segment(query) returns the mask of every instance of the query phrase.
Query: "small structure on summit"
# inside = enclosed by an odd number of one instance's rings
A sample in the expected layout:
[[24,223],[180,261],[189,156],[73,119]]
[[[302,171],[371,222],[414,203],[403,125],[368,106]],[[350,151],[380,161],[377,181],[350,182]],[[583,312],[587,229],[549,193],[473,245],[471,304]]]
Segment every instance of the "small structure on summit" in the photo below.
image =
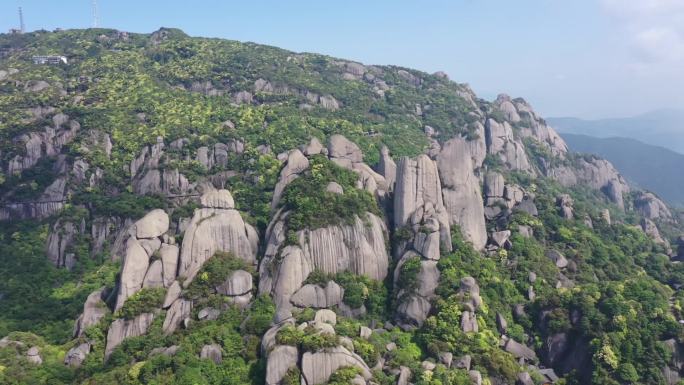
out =
[[32,57],[33,63],[37,65],[51,65],[68,64],[68,60],[66,56],[50,55],[40,55]]

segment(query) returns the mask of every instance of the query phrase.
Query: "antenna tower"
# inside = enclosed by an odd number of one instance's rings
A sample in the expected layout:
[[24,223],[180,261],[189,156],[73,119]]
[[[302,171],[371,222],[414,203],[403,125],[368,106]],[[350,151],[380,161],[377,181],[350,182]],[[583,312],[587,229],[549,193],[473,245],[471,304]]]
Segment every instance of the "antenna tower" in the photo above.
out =
[[23,15],[23,11],[21,7],[19,7],[18,11],[19,15],[20,27],[20,32],[23,34],[25,31],[25,27]]
[[98,28],[99,25],[98,12],[97,0],[93,0],[92,3],[92,12],[93,16],[92,25],[93,28]]

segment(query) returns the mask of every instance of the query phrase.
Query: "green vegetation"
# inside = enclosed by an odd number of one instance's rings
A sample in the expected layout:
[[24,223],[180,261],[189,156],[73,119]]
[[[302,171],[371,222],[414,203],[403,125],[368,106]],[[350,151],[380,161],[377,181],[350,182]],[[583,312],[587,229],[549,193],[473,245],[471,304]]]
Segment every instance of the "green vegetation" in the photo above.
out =
[[215,292],[217,286],[222,285],[231,274],[237,270],[245,270],[250,271],[254,269],[243,260],[235,256],[231,253],[223,252],[216,252],[213,256],[206,261],[193,280],[183,293],[184,297],[188,299],[199,299],[208,297],[210,294]]
[[373,280],[365,276],[361,276],[348,272],[341,272],[337,274],[327,274],[319,270],[313,270],[304,282],[306,284],[315,284],[324,288],[329,281],[334,281],[340,285],[344,290],[343,302],[353,309],[355,309],[365,306],[369,318],[381,319],[387,316],[387,302],[388,298],[387,287],[381,282]]
[[[355,218],[365,218],[365,213],[369,212],[379,215],[380,213],[377,203],[371,194],[364,190],[355,188],[358,176],[355,172],[342,168],[323,156],[318,155],[313,157],[310,162],[310,171],[296,179],[288,185],[282,199],[282,204],[293,212],[288,218],[289,229],[295,232],[306,228],[313,229],[341,223],[352,224]],[[326,191],[326,187],[331,182],[336,182],[342,186],[344,193],[340,194]]]
[[276,338],[276,342],[281,345],[288,345],[297,347],[302,349],[305,351],[317,351],[321,349],[335,347],[339,345],[339,339],[337,335],[319,332],[316,328],[310,325],[301,330],[291,325],[286,325],[278,331]]
[[166,288],[143,288],[127,299],[121,308],[114,313],[114,318],[132,319],[141,314],[150,312],[161,307],[163,303],[166,292]]

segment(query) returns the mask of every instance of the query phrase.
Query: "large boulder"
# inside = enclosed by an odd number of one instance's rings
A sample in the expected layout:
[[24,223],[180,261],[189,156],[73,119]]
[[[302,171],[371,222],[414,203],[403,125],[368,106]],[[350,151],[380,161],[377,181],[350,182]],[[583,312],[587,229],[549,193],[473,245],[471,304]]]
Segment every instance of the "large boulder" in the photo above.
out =
[[90,352],[91,346],[90,344],[86,342],[72,348],[65,354],[64,364],[71,367],[80,367],[82,363]]
[[189,318],[191,314],[193,305],[192,301],[181,299],[183,298],[178,298],[172,304],[167,312],[162,328],[163,332],[167,335],[171,334],[182,324],[184,320]]
[[239,212],[233,209],[223,208],[204,208],[196,209],[192,219],[185,232],[181,250],[178,274],[186,278],[184,285],[189,285],[206,260],[210,258],[218,251],[229,252],[249,263],[255,263],[258,244],[258,236],[256,231],[252,226],[245,222]]
[[372,376],[371,371],[363,360],[357,355],[343,347],[339,346],[338,347],[330,348],[323,351],[304,353],[301,360],[301,370],[304,380],[307,385],[318,385],[327,383],[331,375],[339,368],[352,366],[358,368],[361,372],[361,376],[368,381]]
[[104,287],[91,293],[86,300],[83,307],[83,313],[78,318],[75,323],[73,336],[78,337],[82,336],[87,328],[97,324],[101,319],[105,317],[109,310],[103,300],[103,296],[105,288]]
[[363,154],[356,144],[350,141],[345,137],[341,135],[334,135],[330,137],[328,144],[328,154],[331,160],[343,167],[350,169],[353,163],[359,163],[363,161]]
[[568,266],[568,261],[563,254],[556,250],[551,249],[546,252],[546,256],[559,268],[564,268]]
[[515,357],[524,359],[530,361],[537,361],[537,357],[535,352],[527,346],[520,343],[510,338],[503,341],[504,350],[510,353]]
[[122,307],[127,298],[134,294],[141,289],[149,264],[150,257],[139,241],[135,237],[131,237],[127,240],[125,255],[123,259],[123,264],[120,276],[119,288],[115,308],[117,310]]
[[158,237],[167,232],[169,228],[169,217],[167,213],[159,208],[151,211],[142,218],[136,222],[136,234],[137,238],[153,238]]
[[344,289],[333,281],[328,281],[325,287],[323,287],[313,284],[308,284],[301,287],[291,298],[291,302],[298,307],[327,308],[341,304],[344,293]]
[[269,352],[267,361],[266,372],[266,385],[279,385],[289,369],[297,366],[298,358],[298,349],[292,346],[280,345],[275,347]]
[[217,293],[229,296],[240,296],[249,293],[253,288],[252,276],[249,272],[242,270],[236,270],[224,281],[225,282],[216,288]]
[[209,359],[215,362],[213,363],[220,364],[222,361],[222,350],[219,344],[211,344],[209,345],[204,345],[201,350],[200,354],[200,358],[205,359]]

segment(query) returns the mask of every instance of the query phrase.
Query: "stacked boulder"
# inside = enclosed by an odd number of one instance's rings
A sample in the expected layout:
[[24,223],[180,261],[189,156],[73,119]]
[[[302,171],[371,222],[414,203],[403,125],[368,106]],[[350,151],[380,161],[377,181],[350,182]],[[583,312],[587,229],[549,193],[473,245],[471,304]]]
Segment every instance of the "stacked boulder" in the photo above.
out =
[[[350,340],[344,341],[344,338],[337,337],[334,327],[337,322],[336,314],[330,310],[324,309],[317,311],[313,320],[296,325],[293,319],[287,320],[273,327],[267,332],[262,341],[262,351],[267,355],[266,378],[266,385],[278,385],[291,370],[296,369],[301,374],[301,384],[316,385],[326,384],[334,372],[340,368],[349,367],[357,368],[360,374],[353,380],[355,384],[366,384],[372,377],[371,370],[361,357],[353,352],[354,348]],[[337,346],[310,351],[300,352],[297,346],[278,344],[277,332],[286,327],[295,327],[301,331],[327,335],[330,339],[335,338],[339,341]]]
[[514,136],[513,129],[508,121],[500,122],[493,118],[488,118],[485,124],[488,154],[498,157],[503,164],[509,169],[514,170],[532,172],[532,167],[525,151],[525,147],[521,141]]
[[[128,237],[125,243],[123,260],[114,307],[115,311],[122,308],[128,298],[144,288],[163,288],[167,291],[161,308],[156,311],[140,314],[131,319],[116,318],[109,327],[105,352],[105,359],[124,339],[145,334],[160,310],[168,309],[162,329],[168,335],[182,325],[187,325],[194,302],[181,297],[182,287],[187,287],[205,262],[217,252],[229,252],[249,264],[256,264],[256,254],[259,240],[256,230],[246,223],[234,206],[233,199],[229,191],[208,188],[200,199],[201,207],[195,211],[193,218],[186,230],[181,249],[175,243],[175,238],[169,231],[169,215],[161,209],[153,210],[132,225],[127,232]],[[253,283],[251,274],[242,270],[236,270],[222,284],[215,288],[216,292],[228,297],[230,302],[244,307],[252,298]],[[75,335],[81,335],[86,328],[98,322],[108,311],[102,300],[102,292],[94,292],[84,306],[84,312],[76,323]],[[87,351],[83,345],[71,350],[71,360],[76,364]],[[211,309],[203,309],[204,318],[218,315]]]
[[485,201],[484,214],[486,219],[491,220],[495,220],[501,218],[506,218],[514,208],[517,208],[536,216],[536,206],[534,208],[533,197],[525,192],[520,186],[513,184],[507,184],[502,174],[494,171],[489,171],[484,178],[484,193]]

